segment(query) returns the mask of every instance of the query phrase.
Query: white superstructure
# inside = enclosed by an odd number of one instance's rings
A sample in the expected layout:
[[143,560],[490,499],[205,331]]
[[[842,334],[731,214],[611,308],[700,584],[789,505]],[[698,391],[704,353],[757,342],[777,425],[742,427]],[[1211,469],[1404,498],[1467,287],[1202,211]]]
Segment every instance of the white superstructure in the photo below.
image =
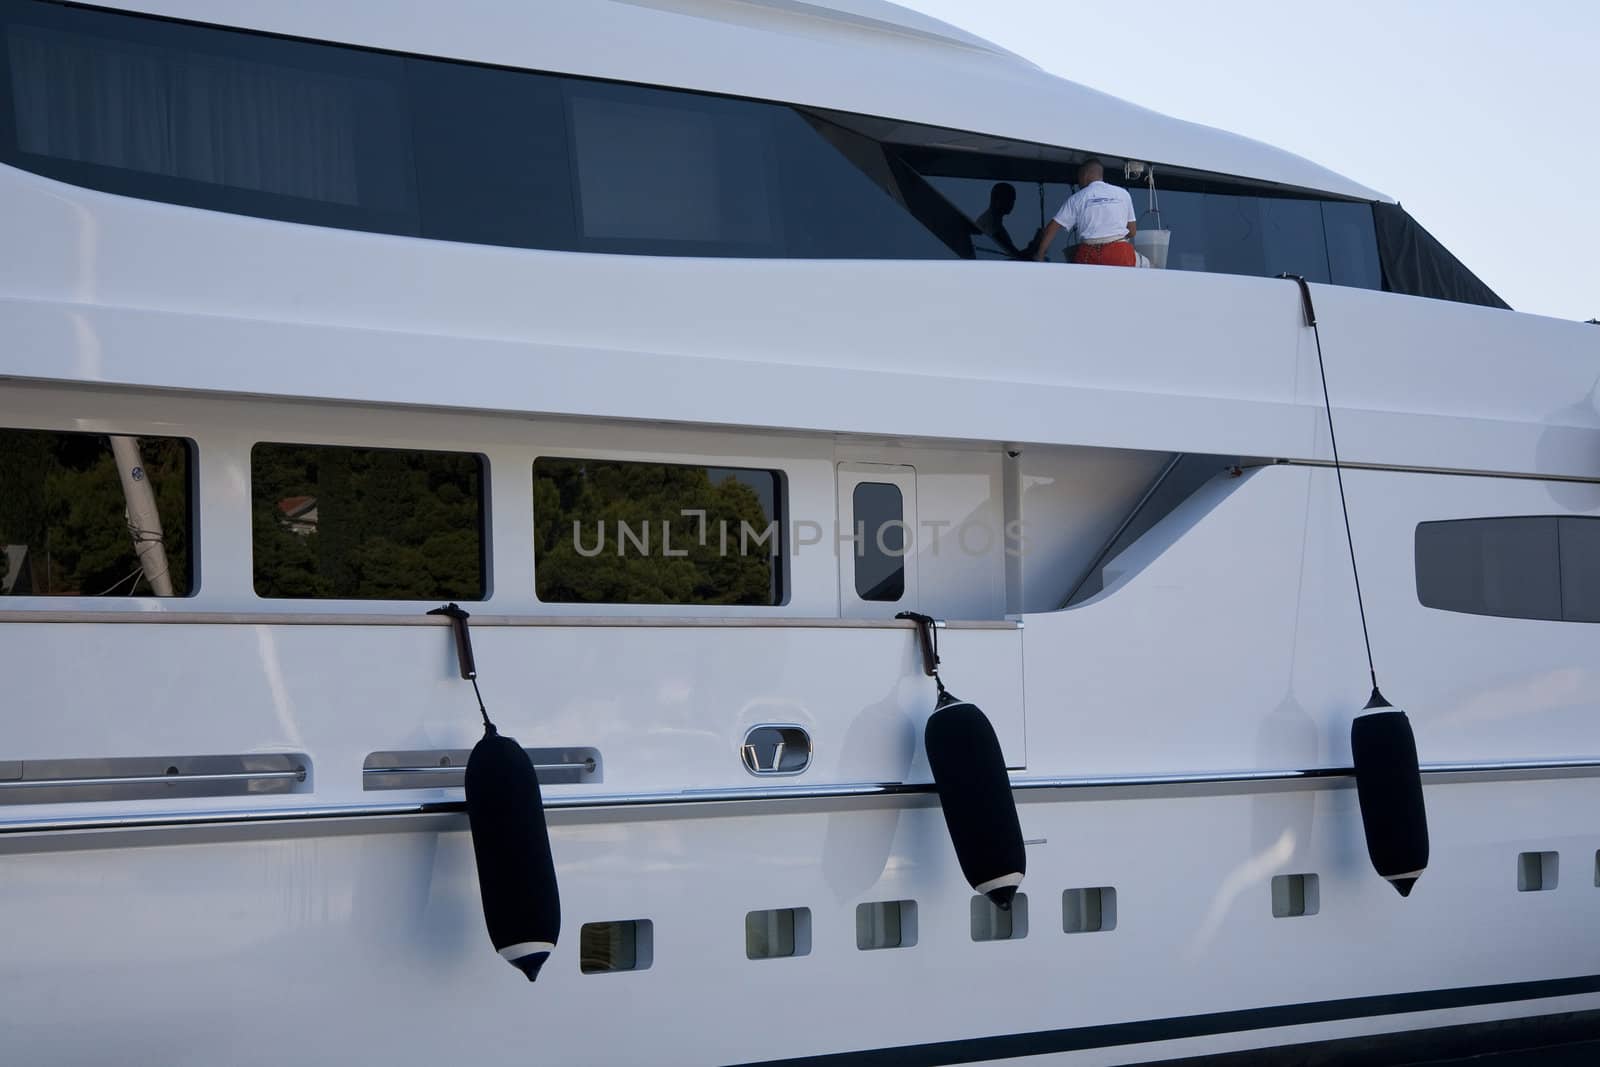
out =
[[[135,0],[92,8],[0,0],[0,658],[0,1045],[26,1063],[528,1062],[618,1064],[1137,1062],[1600,1010],[1592,930],[1600,920],[1600,675],[1600,417],[1593,327],[1407,294],[1368,218],[1387,198],[1272,147],[1160,116],[1050,76],[986,42],[879,0],[591,0],[420,4]],[[503,731],[540,754],[563,912],[561,942],[534,986],[509,970],[486,940],[457,770],[481,728],[437,604],[468,607],[484,699]],[[1009,768],[1029,854],[1022,906],[1002,918],[962,880],[934,795],[920,731],[934,701],[904,609],[940,617],[945,682],[989,713]],[[1312,290],[1374,658],[1386,695],[1410,714],[1422,762],[1433,861],[1404,900],[1371,870],[1350,775],[1349,726],[1370,688],[1313,333],[1292,282],[1306,248],[1323,258]],[[1154,168],[1178,270],[1134,270],[1009,262],[969,224],[1001,180],[1041,225],[1088,153]],[[156,596],[134,546],[154,515],[177,596]],[[777,552],[712,550],[728,517],[778,529]],[[124,472],[96,449],[139,441]]]

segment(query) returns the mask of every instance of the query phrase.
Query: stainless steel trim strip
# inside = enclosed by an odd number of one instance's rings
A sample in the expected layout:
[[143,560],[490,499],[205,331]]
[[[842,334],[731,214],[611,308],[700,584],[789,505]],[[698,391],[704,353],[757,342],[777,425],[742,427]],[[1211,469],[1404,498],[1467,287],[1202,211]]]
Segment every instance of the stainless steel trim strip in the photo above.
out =
[[[437,803],[407,803],[372,805],[309,805],[166,812],[0,821],[0,836],[95,830],[126,830],[180,826],[458,814],[466,810],[460,801]],[[662,808],[673,809],[702,805],[727,808],[756,803],[865,800],[889,798],[931,798],[934,786],[922,783],[855,783],[830,786],[775,786],[622,794],[570,794],[546,796],[546,808],[577,813],[589,810]],[[1340,788],[1354,783],[1351,767],[1145,775],[1013,778],[1012,787],[1019,792],[1169,789],[1239,787],[1307,784],[1311,788]],[[1438,783],[1600,776],[1600,758],[1424,764],[1422,774]]]
[[301,767],[295,770],[273,771],[256,771],[198,774],[114,776],[104,777],[74,777],[19,780],[0,780],[0,789],[54,788],[154,784],[187,784],[209,782],[243,782],[293,780],[299,782],[306,781],[306,770]]
[[[370,613],[284,611],[220,612],[187,610],[177,601],[158,601],[158,610],[148,610],[148,602],[107,601],[105,610],[0,609],[0,623],[71,624],[117,623],[122,624],[383,626],[450,626],[449,618],[425,615],[420,604],[417,613],[374,612]],[[711,628],[860,629],[914,629],[914,622],[900,620],[750,616],[679,617],[675,616],[601,616],[559,615],[531,616],[476,614],[472,615],[472,627]],[[1021,630],[1020,619],[954,620],[941,624],[948,630]]]
[[[363,773],[364,777],[391,775],[414,775],[418,776],[439,775],[459,775],[465,772],[465,765],[451,766],[414,766],[374,767],[364,768]],[[596,759],[591,758],[581,761],[554,763],[535,763],[534,767],[536,771],[576,770],[585,773],[593,773],[597,765]]]
[[[1600,483],[1600,478],[1577,475],[1549,474],[1448,468],[1390,464],[1341,460],[1339,465],[1344,469],[1454,476],[1513,479],[1518,480],[1573,482],[1587,484]],[[1331,459],[1300,458],[1296,459],[1280,458],[1274,461],[1275,465],[1290,465],[1333,468],[1334,464]]]

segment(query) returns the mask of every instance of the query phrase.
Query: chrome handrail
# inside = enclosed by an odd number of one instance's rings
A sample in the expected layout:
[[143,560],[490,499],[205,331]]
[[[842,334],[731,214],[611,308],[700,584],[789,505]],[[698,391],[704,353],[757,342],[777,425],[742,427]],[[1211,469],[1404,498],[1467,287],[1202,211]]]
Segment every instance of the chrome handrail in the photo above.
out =
[[271,771],[250,771],[196,774],[173,774],[0,780],[0,789],[81,787],[153,784],[185,784],[209,782],[270,781],[292,780],[303,783],[306,779],[306,769],[302,766],[291,770]]
[[[466,769],[463,764],[368,767],[363,768],[363,775],[426,775],[463,773]],[[533,765],[536,771],[576,770],[588,774],[594,773],[598,765],[595,758],[591,757],[579,761],[552,763],[537,763]]]

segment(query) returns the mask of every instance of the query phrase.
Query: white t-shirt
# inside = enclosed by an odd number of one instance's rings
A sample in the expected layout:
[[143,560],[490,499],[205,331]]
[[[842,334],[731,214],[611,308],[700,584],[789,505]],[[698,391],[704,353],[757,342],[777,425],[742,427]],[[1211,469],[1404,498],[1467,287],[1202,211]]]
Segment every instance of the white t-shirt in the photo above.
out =
[[1053,220],[1066,230],[1077,229],[1079,241],[1097,241],[1126,235],[1127,225],[1136,219],[1131,197],[1125,189],[1097,180],[1083,187],[1068,198]]

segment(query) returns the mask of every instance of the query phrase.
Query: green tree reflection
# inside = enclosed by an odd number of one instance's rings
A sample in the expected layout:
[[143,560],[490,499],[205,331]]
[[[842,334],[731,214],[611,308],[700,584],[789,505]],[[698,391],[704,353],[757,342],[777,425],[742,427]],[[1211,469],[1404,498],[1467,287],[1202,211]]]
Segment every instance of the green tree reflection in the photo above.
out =
[[[11,575],[9,553],[0,550],[0,586],[18,594],[62,596],[151,595],[152,591],[144,579],[126,517],[126,501],[109,440],[103,435],[0,429],[0,549],[20,546],[23,573]],[[142,466],[154,494],[163,529],[169,572],[176,596],[189,594],[190,488],[188,444],[178,439],[139,437]]]
[[[548,603],[768,605],[779,601],[776,567],[777,535],[757,545],[774,518],[775,486],[763,494],[754,486],[775,480],[769,472],[660,464],[540,458],[534,467],[534,510],[537,595]],[[683,515],[684,510],[705,512],[704,524],[698,515]],[[751,536],[740,537],[747,523]],[[634,539],[622,535],[624,524]],[[648,537],[648,549],[638,546]]]
[[454,453],[263,444],[252,450],[252,507],[255,590],[265,597],[381,599],[480,599],[484,596],[481,462],[476,456]]

